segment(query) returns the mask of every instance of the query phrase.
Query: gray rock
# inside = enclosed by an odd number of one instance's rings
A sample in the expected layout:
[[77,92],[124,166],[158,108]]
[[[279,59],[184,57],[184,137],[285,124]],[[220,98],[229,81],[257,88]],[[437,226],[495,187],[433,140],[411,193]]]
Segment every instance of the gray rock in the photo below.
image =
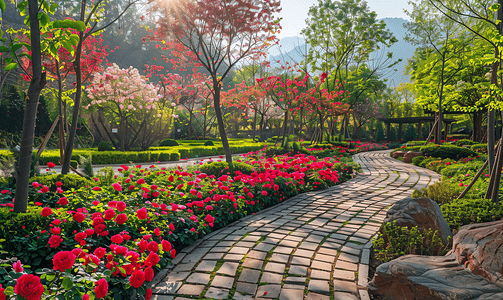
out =
[[427,198],[416,198],[407,197],[397,202],[388,211],[384,223],[396,221],[398,226],[410,228],[416,226],[421,230],[426,230],[430,228],[434,231],[437,231],[443,242],[447,244],[448,236],[452,238],[452,234],[448,225],[443,216],[440,208],[438,204],[432,200]]

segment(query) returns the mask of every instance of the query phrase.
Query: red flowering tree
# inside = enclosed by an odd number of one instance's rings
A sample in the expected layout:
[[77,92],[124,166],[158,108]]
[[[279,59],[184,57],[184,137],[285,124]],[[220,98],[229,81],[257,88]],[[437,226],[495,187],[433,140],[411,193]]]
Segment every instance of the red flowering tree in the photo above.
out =
[[196,66],[202,66],[209,72],[212,82],[213,101],[220,134],[228,163],[233,163],[222,116],[220,95],[223,85],[223,81],[233,67],[242,59],[248,57],[257,57],[264,55],[264,51],[270,42],[275,39],[274,33],[279,29],[279,20],[273,15],[281,10],[279,0],[201,0],[171,1],[155,0],[151,2],[150,11],[157,16],[157,23],[152,38],[162,41],[173,41],[167,43],[177,58],[193,59],[198,62]]

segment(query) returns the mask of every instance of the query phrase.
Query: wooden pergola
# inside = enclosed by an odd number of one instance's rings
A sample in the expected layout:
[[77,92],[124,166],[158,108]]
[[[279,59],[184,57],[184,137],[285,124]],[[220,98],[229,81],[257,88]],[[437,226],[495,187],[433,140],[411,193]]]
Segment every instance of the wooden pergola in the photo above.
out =
[[[424,116],[422,117],[416,117],[394,118],[380,118],[377,120],[383,121],[386,125],[386,132],[387,140],[390,141],[391,124],[399,124],[398,135],[398,140],[402,139],[403,128],[403,124],[410,124],[412,123],[417,124],[418,140],[422,140],[422,127],[423,123],[430,123],[430,128],[435,121],[435,116]],[[447,133],[450,124],[456,121],[455,119],[443,119],[444,127]]]

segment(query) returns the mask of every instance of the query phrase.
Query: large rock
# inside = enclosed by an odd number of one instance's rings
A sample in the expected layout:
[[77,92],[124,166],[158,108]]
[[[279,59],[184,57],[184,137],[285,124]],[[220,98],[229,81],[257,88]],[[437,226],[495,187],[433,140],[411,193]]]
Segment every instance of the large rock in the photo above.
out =
[[422,230],[426,230],[430,228],[434,231],[438,231],[438,233],[444,243],[448,243],[448,238],[453,236],[450,229],[442,214],[441,210],[438,204],[430,199],[426,198],[414,198],[408,197],[396,202],[388,211],[384,223],[396,221],[398,226],[410,228],[416,226]]
[[401,157],[402,157],[406,154],[405,153],[404,151],[397,151],[393,153],[392,156],[392,157],[396,159],[396,158]]
[[463,226],[455,236],[453,242],[453,253],[456,255],[458,263],[463,265],[477,275],[482,276],[497,285],[503,289],[503,220],[493,222],[474,224]]
[[368,287],[371,292],[383,296],[388,300],[499,300],[503,299],[503,290],[483,277],[474,274],[457,263],[456,255],[452,254],[448,256],[435,257],[412,255],[407,255],[383,264],[378,267],[373,280],[369,283]]
[[423,156],[423,154],[422,152],[408,151],[408,152],[404,154],[403,158],[403,162],[407,163],[411,163],[414,157]]
[[404,256],[381,265],[377,268],[374,278],[369,284],[369,290],[375,294],[382,295],[387,300],[407,300],[418,299],[445,300],[503,300],[503,220],[492,222],[463,226],[453,240],[453,248],[448,255],[441,257],[410,255]]

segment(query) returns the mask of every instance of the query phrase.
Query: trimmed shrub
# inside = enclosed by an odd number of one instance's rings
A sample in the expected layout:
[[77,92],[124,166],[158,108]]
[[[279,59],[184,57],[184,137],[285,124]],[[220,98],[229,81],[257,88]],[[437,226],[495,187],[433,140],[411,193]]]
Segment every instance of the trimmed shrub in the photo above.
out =
[[416,156],[418,157],[414,157],[412,160],[412,164],[418,166],[419,166],[422,161],[426,159],[426,157],[424,156]]
[[78,169],[78,161],[74,160],[70,160],[70,166],[76,169],[77,167]]
[[464,225],[476,223],[489,222],[503,219],[503,205],[494,203],[489,199],[479,198],[481,199],[456,199],[451,202],[441,205],[441,209],[444,216],[451,229],[457,229]]
[[478,142],[467,139],[462,139],[455,141],[453,144],[456,146],[473,145],[478,144]]
[[473,151],[466,148],[449,145],[426,145],[428,146],[421,147],[420,151],[426,156],[436,157],[444,159],[448,158],[456,160],[467,157],[472,157],[478,154]]
[[37,176],[30,178],[30,183],[34,182],[38,182],[38,183],[49,187],[52,189],[56,190],[56,183],[61,181],[62,185],[61,187],[64,191],[71,189],[78,189],[82,187],[91,186],[95,185],[94,181],[85,178],[75,174],[65,174],[67,175],[59,174],[52,174],[50,175],[43,175]]
[[101,141],[98,146],[98,151],[111,151],[113,150],[112,146],[105,141]]
[[180,160],[180,154],[177,152],[173,152],[175,153],[170,153],[169,160],[172,161],[176,161]]
[[487,154],[487,144],[479,143],[475,144],[474,144],[469,148],[473,151],[478,153]]
[[162,140],[159,145],[163,147],[179,146],[178,142],[172,139],[164,139],[166,140]]
[[242,162],[232,162],[232,168],[229,168],[228,162],[210,162],[212,163],[207,163],[199,167],[199,171],[200,171],[209,175],[213,175],[217,177],[226,174],[228,172],[233,176],[237,170],[238,171],[244,174],[250,174],[254,172],[254,168],[252,166]]
[[214,146],[214,145],[213,141],[209,140],[205,142],[204,145],[207,146]]

